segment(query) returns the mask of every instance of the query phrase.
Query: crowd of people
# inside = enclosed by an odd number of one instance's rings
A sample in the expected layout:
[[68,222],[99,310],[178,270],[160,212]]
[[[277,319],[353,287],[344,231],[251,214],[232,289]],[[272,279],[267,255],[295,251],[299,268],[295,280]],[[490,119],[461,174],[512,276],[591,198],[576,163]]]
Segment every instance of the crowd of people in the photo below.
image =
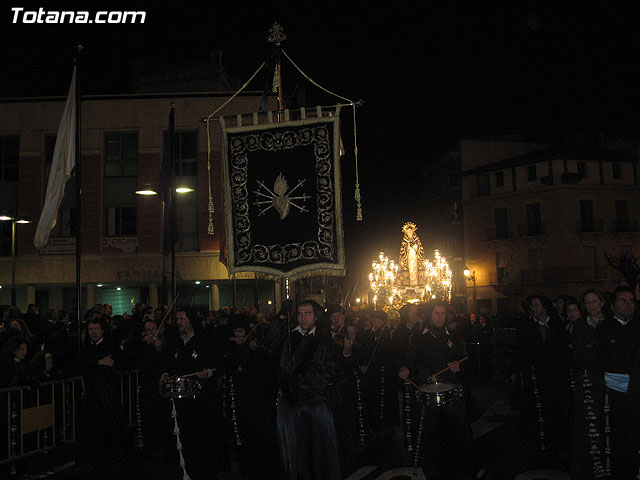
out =
[[[14,307],[3,307],[0,328],[0,387],[23,386],[36,387],[38,383],[78,375],[85,377],[78,437],[79,460],[92,464],[99,478],[124,478],[131,470],[132,449],[116,394],[115,372],[139,370],[142,436],[140,444],[147,455],[174,459],[193,480],[228,476],[233,460],[244,478],[343,479],[359,468],[367,454],[390,440],[395,428],[402,427],[408,462],[422,467],[428,478],[459,479],[477,478],[478,459],[474,457],[471,432],[472,382],[492,379],[496,365],[496,331],[489,316],[482,314],[461,315],[442,301],[404,305],[392,320],[383,311],[346,309],[341,305],[321,306],[310,300],[297,303],[285,302],[280,311],[266,316],[253,308],[202,313],[180,306],[170,316],[167,309],[138,304],[130,315],[114,315],[110,305],[97,304],[85,314],[80,330],[70,321],[68,312],[51,310],[42,319],[32,304],[24,315]],[[590,289],[579,299],[561,295],[552,300],[537,294],[525,298],[522,315],[512,321],[515,331],[504,371],[513,388],[512,404],[517,409],[524,447],[544,453],[572,472],[573,478],[633,479],[638,472],[640,393],[640,330],[634,291],[621,286],[609,295]]]

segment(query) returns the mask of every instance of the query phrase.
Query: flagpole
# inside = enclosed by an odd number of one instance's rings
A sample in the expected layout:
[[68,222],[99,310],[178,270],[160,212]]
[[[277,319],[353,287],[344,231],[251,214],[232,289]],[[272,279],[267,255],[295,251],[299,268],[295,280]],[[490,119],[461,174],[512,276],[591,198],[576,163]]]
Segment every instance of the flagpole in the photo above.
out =
[[75,229],[76,239],[76,279],[77,339],[79,351],[82,345],[81,337],[82,325],[82,302],[81,279],[81,217],[82,213],[81,208],[82,204],[81,199],[81,135],[80,131],[81,125],[81,56],[83,45],[78,45],[75,59],[76,73],[75,96],[76,109],[75,114],[75,149],[76,203]]
[[174,152],[175,111],[175,103],[171,102],[170,110],[168,136],[169,164],[171,179],[171,183],[169,195],[170,203],[169,207],[170,211],[171,226],[170,245],[171,279],[171,298],[175,298],[177,293],[177,288],[175,266],[175,254],[176,232],[176,205],[175,190],[176,186],[175,181]]

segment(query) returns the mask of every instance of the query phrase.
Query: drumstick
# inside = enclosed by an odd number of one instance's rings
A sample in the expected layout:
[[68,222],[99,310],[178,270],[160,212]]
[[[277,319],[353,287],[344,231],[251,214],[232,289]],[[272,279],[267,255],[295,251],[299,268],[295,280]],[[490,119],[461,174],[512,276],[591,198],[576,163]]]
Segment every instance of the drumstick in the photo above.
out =
[[407,378],[407,381],[413,386],[417,389],[418,389],[422,388],[413,381],[409,378]]
[[[193,372],[193,373],[185,375],[178,375],[178,376],[183,378],[192,376],[197,375],[202,372]],[[205,369],[202,371],[211,372],[216,371],[216,369],[214,368],[210,369]]]
[[[445,368],[427,378],[431,379],[435,379],[435,377],[436,377],[447,371],[452,367],[449,366]],[[459,360],[458,359],[458,363],[461,363],[469,358],[466,356]]]
[[[159,381],[165,381],[173,379],[179,377],[183,378],[192,376],[196,375],[202,372],[193,372],[193,373],[185,375],[181,375],[179,374],[168,377],[165,379]],[[212,372],[217,370],[214,368],[212,369],[206,369],[202,371]]]

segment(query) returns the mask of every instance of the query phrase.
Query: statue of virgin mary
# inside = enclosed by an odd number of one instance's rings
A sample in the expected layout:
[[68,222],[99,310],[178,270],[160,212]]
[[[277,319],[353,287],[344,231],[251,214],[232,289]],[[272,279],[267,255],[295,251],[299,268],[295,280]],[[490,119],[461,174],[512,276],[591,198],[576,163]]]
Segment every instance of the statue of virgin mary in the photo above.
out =
[[398,279],[397,284],[408,286],[420,286],[424,284],[425,278],[424,251],[419,238],[416,234],[417,228],[415,224],[411,222],[406,222],[402,228],[404,234],[400,250]]

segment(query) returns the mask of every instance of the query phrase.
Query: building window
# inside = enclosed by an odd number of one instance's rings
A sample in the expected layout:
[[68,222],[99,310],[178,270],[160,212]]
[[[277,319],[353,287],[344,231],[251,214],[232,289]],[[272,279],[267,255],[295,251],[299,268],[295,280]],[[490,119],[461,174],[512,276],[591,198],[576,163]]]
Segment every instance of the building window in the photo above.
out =
[[508,219],[507,212],[507,208],[498,208],[494,210],[495,227],[496,239],[505,239],[509,238]]
[[[197,148],[197,133],[194,131],[183,131],[179,132],[174,132],[174,139],[173,143],[174,155],[174,173],[176,177],[190,176],[191,177],[197,177],[198,173]],[[166,141],[167,131],[163,140]]]
[[615,200],[616,222],[616,230],[619,232],[625,232],[629,231],[629,219],[628,204],[627,200]]
[[540,203],[530,204],[526,206],[527,210],[527,231],[528,235],[538,235],[542,233],[542,227],[540,209]]
[[0,136],[0,181],[18,181],[19,177],[19,136]]
[[136,231],[137,220],[136,215],[136,208],[129,206],[124,206],[120,207],[107,207],[105,213],[105,236],[136,236]]
[[504,185],[504,172],[502,171],[497,171],[499,172],[495,172],[495,183],[496,187],[503,187]]
[[8,221],[0,221],[0,255],[11,255],[11,248],[12,226],[12,222]]
[[[198,180],[198,147],[196,131],[180,131],[174,132],[173,145],[173,162],[176,185],[185,184],[197,191],[176,195],[176,229],[177,235],[175,247],[177,251],[199,251],[198,196],[197,192]],[[163,134],[163,144],[166,145],[168,131]]]
[[479,174],[477,178],[477,185],[478,197],[490,195],[491,191],[490,186],[490,178],[488,173],[483,174]]
[[621,164],[619,163],[613,163],[612,166],[613,178],[616,179],[620,179],[622,178],[621,169]]
[[105,156],[104,160],[105,172],[103,183],[103,200],[104,224],[103,231],[105,236],[137,236],[137,198],[135,191],[137,187],[138,153],[138,132],[127,132],[125,133],[105,133]]
[[527,168],[527,180],[528,182],[532,182],[537,180],[537,172],[536,165],[529,165]]
[[594,232],[593,204],[592,200],[580,200],[580,230],[583,232]]
[[136,177],[138,164],[138,136],[137,132],[129,133],[111,133],[105,134],[105,177]]
[[577,162],[577,172],[579,177],[581,178],[585,178],[588,176],[586,162],[582,161],[578,161],[580,162]]

